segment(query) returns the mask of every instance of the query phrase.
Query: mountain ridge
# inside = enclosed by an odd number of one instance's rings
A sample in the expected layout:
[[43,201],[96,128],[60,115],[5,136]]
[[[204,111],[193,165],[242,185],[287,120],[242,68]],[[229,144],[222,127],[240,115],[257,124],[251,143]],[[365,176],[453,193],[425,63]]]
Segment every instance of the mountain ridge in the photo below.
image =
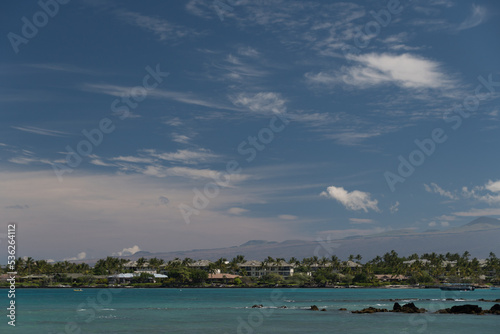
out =
[[[268,256],[284,258],[287,260],[291,257],[301,258],[314,256],[323,257],[330,257],[335,255],[342,259],[347,259],[350,254],[361,254],[364,259],[367,260],[395,249],[402,256],[408,256],[414,253],[421,254],[428,252],[445,253],[462,253],[467,250],[473,257],[486,258],[491,251],[500,255],[500,220],[489,217],[480,217],[464,225],[444,230],[419,232],[408,229],[397,230],[366,236],[353,236],[340,239],[311,241],[305,240],[286,240],[281,242],[262,240],[250,240],[238,246],[182,251],[147,253],[152,257],[154,256],[168,261],[177,257],[182,258],[189,257],[196,260],[201,259],[215,260],[221,258],[231,259],[237,255],[243,255],[248,259],[262,260]],[[122,257],[128,259],[135,260],[141,256],[144,252]]]

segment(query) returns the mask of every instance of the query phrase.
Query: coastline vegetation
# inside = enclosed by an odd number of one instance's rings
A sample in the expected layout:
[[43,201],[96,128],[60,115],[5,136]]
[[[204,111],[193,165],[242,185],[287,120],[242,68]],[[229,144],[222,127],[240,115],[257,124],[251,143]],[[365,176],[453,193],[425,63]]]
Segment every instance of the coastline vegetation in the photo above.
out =
[[[407,286],[437,286],[444,283],[466,283],[484,287],[500,284],[500,260],[494,253],[490,253],[488,259],[482,260],[471,257],[469,252],[440,254],[433,253],[413,254],[407,257],[400,257],[394,250],[363,263],[360,255],[352,255],[344,262],[334,255],[328,258],[311,257],[300,260],[294,258],[286,259],[268,257],[260,263],[262,276],[252,278],[242,265],[246,261],[244,256],[239,255],[229,261],[225,257],[209,263],[204,270],[193,266],[194,260],[189,258],[166,261],[156,258],[139,258],[135,263],[136,268],[148,267],[148,272],[142,272],[126,266],[131,260],[113,257],[98,260],[93,267],[85,263],[76,263],[65,261],[51,263],[45,260],[35,260],[30,257],[16,259],[16,283],[18,287],[200,287],[362,287]],[[285,277],[270,269],[286,265],[293,268],[293,275]],[[0,287],[8,287],[6,273],[12,271],[5,267],[0,266],[1,281]],[[130,273],[128,280],[114,281],[113,276]],[[156,278],[152,272],[162,273],[169,277]]]

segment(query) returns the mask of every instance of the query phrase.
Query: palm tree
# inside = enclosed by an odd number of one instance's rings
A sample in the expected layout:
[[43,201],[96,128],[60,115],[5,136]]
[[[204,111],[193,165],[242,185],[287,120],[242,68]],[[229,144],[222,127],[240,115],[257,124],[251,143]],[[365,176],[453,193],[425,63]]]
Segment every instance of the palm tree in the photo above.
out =
[[237,264],[244,263],[246,260],[244,255],[238,255],[232,259],[232,262],[239,263]]
[[142,268],[145,263],[147,262],[146,258],[142,257],[140,258],[136,261],[137,265],[138,268]]
[[225,272],[227,259],[225,258],[220,258],[215,262],[216,268],[220,269],[221,272]]
[[35,265],[35,262],[33,258],[29,257],[28,256],[25,262],[25,266],[27,267],[28,271],[28,275],[32,274],[31,273],[31,267]]
[[182,261],[182,265],[184,266],[188,266],[193,263],[196,262],[191,258],[187,257]]
[[156,271],[158,271],[160,267],[160,266],[164,264],[164,260],[163,259],[159,259],[155,257],[153,259],[152,257],[149,261],[150,266]]
[[24,273],[25,269],[25,260],[22,258],[20,257],[16,260],[15,265],[15,271],[19,273],[19,275],[23,275],[21,274]]
[[217,270],[217,265],[214,263],[209,263],[208,268],[210,274],[214,274],[216,273],[218,269]]

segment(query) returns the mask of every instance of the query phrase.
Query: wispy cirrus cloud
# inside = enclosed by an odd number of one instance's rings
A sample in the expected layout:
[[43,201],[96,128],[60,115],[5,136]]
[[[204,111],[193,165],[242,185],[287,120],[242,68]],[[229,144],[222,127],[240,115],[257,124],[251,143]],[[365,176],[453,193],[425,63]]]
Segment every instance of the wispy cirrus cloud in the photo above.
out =
[[69,136],[70,134],[66,132],[60,131],[41,128],[37,127],[27,126],[21,127],[23,126],[11,126],[11,128],[30,133],[47,136],[64,137]]
[[[193,93],[179,92],[156,89],[147,92],[147,96],[159,99],[167,99],[187,104],[200,106],[210,108],[230,110],[235,110],[234,106],[230,106],[212,99],[200,97]],[[82,90],[100,94],[104,94],[116,97],[121,97],[130,95],[132,91],[135,87],[131,86],[125,86],[109,84],[95,84],[87,83],[82,86]],[[179,119],[178,125],[181,124]]]
[[243,208],[237,207],[232,207],[227,210],[228,213],[232,215],[240,215],[249,211],[249,210]]
[[375,221],[372,219],[367,219],[353,218],[349,218],[350,224],[373,224]]
[[166,20],[161,18],[153,17],[130,11],[121,10],[116,12],[116,15],[125,22],[132,25],[137,26],[149,32],[153,33],[158,37],[160,41],[175,41],[187,37],[197,36],[201,34],[195,30]]
[[485,7],[473,4],[472,5],[471,13],[457,28],[458,31],[469,29],[477,26],[481,24],[486,21],[487,17],[487,10]]
[[34,63],[30,64],[26,64],[25,66],[38,69],[45,70],[70,73],[85,74],[99,74],[99,72],[87,69],[73,65],[69,64],[55,63],[43,63],[35,64],[37,63]]
[[197,164],[201,162],[206,162],[211,161],[220,157],[219,155],[213,153],[209,150],[205,149],[191,150],[183,149],[185,150],[178,150],[175,152],[159,152],[155,150],[151,149],[141,150],[146,153],[152,157],[167,161],[173,162],[177,162],[185,164]]

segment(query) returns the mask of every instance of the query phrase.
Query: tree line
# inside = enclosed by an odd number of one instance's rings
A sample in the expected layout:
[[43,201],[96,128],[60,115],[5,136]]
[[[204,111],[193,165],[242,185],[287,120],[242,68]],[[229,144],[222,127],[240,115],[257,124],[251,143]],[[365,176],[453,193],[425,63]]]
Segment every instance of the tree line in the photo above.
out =
[[[407,284],[427,284],[443,282],[490,283],[496,284],[500,283],[500,260],[492,251],[483,263],[477,258],[472,258],[468,250],[462,254],[454,253],[439,254],[435,253],[413,254],[407,257],[399,256],[394,250],[362,263],[362,255],[350,255],[347,260],[341,260],[335,255],[320,258],[316,256],[300,259],[293,257],[289,259],[268,257],[261,261],[260,269],[268,273],[257,279],[248,277],[248,273],[239,265],[247,261],[243,255],[238,255],[231,259],[221,258],[209,264],[207,271],[190,267],[196,260],[189,258],[178,258],[168,261],[154,257],[149,259],[142,257],[137,260],[137,268],[146,265],[157,272],[165,272],[170,277],[164,281],[173,284],[197,284],[207,282],[208,274],[217,272],[240,275],[246,283],[310,285],[347,284],[375,284],[380,283],[375,275],[383,274],[392,277],[403,277]],[[107,276],[134,271],[123,266],[130,260],[113,257],[98,260],[93,267],[85,263],[76,263],[65,261],[51,263],[45,260],[38,260],[29,257],[17,259],[15,269],[19,276],[40,275],[58,275],[63,278],[65,274],[84,274],[90,282],[92,276],[98,275]],[[295,275],[285,278],[267,269],[274,267],[280,267],[286,263],[293,265]],[[143,275],[135,281],[144,282],[151,277]],[[3,272],[11,271],[4,267],[0,267]],[[352,265],[353,261],[360,266]]]

